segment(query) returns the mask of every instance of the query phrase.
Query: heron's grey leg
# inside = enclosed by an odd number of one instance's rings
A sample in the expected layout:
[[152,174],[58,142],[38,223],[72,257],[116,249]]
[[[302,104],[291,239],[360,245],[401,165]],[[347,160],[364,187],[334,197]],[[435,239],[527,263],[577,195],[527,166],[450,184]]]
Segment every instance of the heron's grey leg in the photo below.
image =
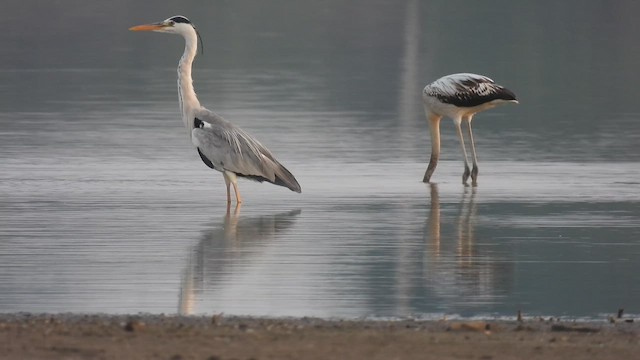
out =
[[[242,203],[242,197],[241,197],[237,183],[237,178],[236,174],[230,171],[225,170],[224,173],[225,177],[233,186],[236,197],[237,204]],[[228,202],[232,201],[231,200],[229,190],[228,193]],[[227,189],[229,185],[229,183],[228,182],[227,185]]]
[[472,186],[477,186],[478,166],[477,157],[475,147],[474,139],[472,131],[471,123],[473,115],[468,116],[463,119],[466,120],[468,128],[468,132],[470,140],[472,159],[473,167],[471,173],[472,182]]
[[237,204],[241,204],[243,201],[241,196],[239,190],[237,183],[237,181],[232,182],[232,183],[236,197],[236,200]]
[[231,202],[230,187],[230,180],[226,172],[223,172],[223,176],[225,181],[226,187],[227,198],[227,202],[228,206]]
[[471,172],[470,169],[468,159],[461,127],[462,118],[457,116],[454,121],[461,146],[464,158],[464,162],[465,168],[462,178],[462,184],[466,185]]

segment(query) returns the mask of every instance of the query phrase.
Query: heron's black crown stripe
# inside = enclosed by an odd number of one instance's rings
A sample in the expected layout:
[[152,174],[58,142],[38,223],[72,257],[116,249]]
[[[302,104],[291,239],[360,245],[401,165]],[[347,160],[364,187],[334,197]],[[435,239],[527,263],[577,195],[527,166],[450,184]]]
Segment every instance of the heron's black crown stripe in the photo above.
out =
[[175,16],[171,18],[170,19],[170,20],[175,22],[176,23],[184,23],[191,24],[191,23],[186,17],[180,16]]

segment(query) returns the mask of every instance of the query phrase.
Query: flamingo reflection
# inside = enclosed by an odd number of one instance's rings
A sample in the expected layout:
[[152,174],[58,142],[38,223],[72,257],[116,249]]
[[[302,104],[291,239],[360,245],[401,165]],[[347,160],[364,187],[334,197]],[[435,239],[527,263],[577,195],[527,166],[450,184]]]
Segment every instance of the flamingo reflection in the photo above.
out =
[[489,252],[481,251],[476,238],[477,213],[476,194],[476,188],[465,188],[458,206],[458,211],[454,221],[448,221],[446,214],[442,217],[439,192],[436,184],[430,184],[430,191],[431,201],[429,215],[427,219],[425,233],[427,239],[424,255],[425,276],[426,286],[436,298],[446,299],[442,303],[445,311],[453,310],[457,312],[476,306],[484,306],[498,302],[510,285],[510,279],[513,269],[496,255]]

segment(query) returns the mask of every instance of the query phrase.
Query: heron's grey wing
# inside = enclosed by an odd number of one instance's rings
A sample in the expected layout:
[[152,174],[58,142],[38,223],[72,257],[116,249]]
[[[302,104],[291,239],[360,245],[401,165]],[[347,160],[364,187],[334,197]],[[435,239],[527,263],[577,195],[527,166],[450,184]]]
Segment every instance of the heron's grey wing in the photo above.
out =
[[207,110],[197,114],[194,120],[194,128],[192,132],[192,140],[201,155],[212,163],[213,167],[221,171],[225,170],[230,171],[238,175],[260,181],[268,181],[275,184],[287,187],[293,191],[300,192],[300,187],[293,175],[277,161],[271,152],[258,141],[238,127],[227,121],[218,115]]
[[[204,126],[192,129],[192,140],[204,162],[211,167],[220,171],[228,170],[241,175],[261,175],[260,168],[255,164],[259,164],[258,158],[252,152],[243,151],[234,144],[228,139],[227,130],[222,127],[215,124],[206,123]],[[208,160],[211,165],[207,164]]]

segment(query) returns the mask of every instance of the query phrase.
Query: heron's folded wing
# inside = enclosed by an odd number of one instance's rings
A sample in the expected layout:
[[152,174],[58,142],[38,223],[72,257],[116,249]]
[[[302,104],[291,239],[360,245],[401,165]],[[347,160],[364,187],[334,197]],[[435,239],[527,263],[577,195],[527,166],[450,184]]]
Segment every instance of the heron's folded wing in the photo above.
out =
[[233,125],[228,123],[209,123],[205,121],[206,125],[201,128],[194,128],[192,131],[192,139],[193,143],[198,149],[216,168],[228,170],[241,175],[263,177],[273,182],[274,174],[264,170],[263,157],[256,144],[252,143],[250,138]]
[[198,125],[193,131],[192,139],[202,154],[223,169],[261,181],[265,180],[275,184],[287,187],[296,192],[301,192],[300,186],[295,178],[274,156],[271,152],[256,139],[238,127],[227,121],[220,116],[206,109],[203,109],[196,114]]

